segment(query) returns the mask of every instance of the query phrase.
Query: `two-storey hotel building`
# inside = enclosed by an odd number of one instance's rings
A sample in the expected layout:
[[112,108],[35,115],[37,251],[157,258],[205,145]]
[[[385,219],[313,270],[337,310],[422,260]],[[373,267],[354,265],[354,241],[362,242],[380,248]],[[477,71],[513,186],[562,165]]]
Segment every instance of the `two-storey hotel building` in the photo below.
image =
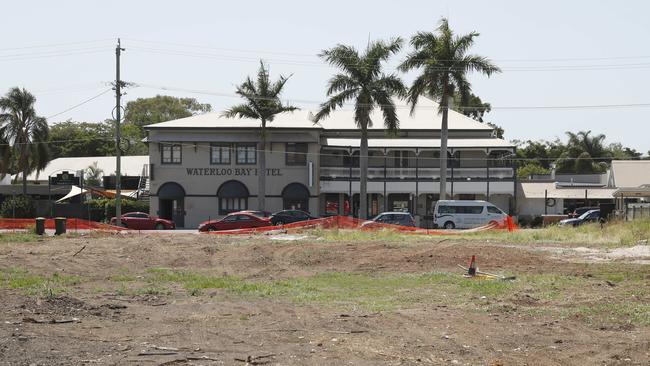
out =
[[[257,210],[258,174],[266,174],[266,210],[272,212],[292,208],[302,209],[316,216],[357,214],[359,204],[359,161],[360,131],[354,121],[353,110],[343,108],[318,124],[312,123],[311,112],[304,110],[278,115],[267,127],[267,145],[260,146],[260,121],[226,118],[215,112],[146,126],[149,150],[150,208],[152,214],[174,220],[178,227],[193,228],[206,219],[219,217],[237,210]],[[437,104],[423,97],[413,115],[403,102],[398,103],[399,130],[392,134],[384,128],[381,112],[372,113],[373,126],[369,128],[368,211],[371,216],[386,211],[408,211],[415,215],[422,227],[430,223],[432,210],[439,197],[439,160],[441,115]],[[447,197],[457,199],[486,199],[510,213],[515,206],[516,188],[515,169],[510,159],[516,149],[512,144],[495,136],[493,128],[454,111],[449,112],[449,152]],[[266,172],[259,170],[259,155],[266,153]]]

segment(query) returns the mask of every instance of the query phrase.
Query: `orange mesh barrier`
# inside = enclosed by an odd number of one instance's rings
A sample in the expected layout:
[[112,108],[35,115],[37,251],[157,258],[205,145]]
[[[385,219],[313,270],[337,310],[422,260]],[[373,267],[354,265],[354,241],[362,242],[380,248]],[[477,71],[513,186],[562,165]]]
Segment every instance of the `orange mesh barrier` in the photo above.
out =
[[[98,222],[74,218],[68,218],[67,220],[66,227],[67,231],[82,230],[127,230],[123,228],[107,224]],[[0,229],[11,230],[20,230],[33,229],[35,226],[35,219],[18,219],[0,218]],[[55,224],[54,219],[45,219],[45,229],[55,229]]]
[[346,216],[333,216],[330,217],[298,222],[277,226],[266,226],[262,227],[217,231],[212,231],[207,233],[213,234],[240,235],[262,233],[274,234],[274,232],[281,233],[292,231],[298,231],[308,229],[320,228],[327,229],[331,228],[348,229],[356,229],[366,231],[376,231],[382,229],[387,229],[407,233],[437,235],[452,235],[489,230],[504,230],[513,231],[518,228],[510,216],[501,222],[492,222],[484,226],[471,229],[461,230],[451,230],[429,229],[380,223]]

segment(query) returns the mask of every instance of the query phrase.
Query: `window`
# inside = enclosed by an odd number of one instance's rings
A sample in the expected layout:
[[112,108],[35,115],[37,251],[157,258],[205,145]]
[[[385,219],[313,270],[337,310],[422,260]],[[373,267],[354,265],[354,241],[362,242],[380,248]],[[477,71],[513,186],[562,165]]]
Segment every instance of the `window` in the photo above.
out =
[[256,144],[237,144],[236,149],[236,160],[237,164],[257,164]]
[[230,144],[223,144],[215,143],[211,144],[210,157],[210,164],[231,164],[230,150],[231,150]]
[[503,214],[503,213],[499,208],[492,206],[487,206],[487,209],[488,213],[499,214]]
[[231,215],[226,217],[222,220],[225,222],[233,222],[237,220],[237,215]]
[[286,150],[285,161],[287,166],[302,166],[306,165],[307,161],[307,152],[308,148],[307,143],[286,143],[285,152]]
[[237,218],[238,221],[249,221],[252,219],[248,216],[244,215],[238,215]]
[[439,214],[481,214],[483,211],[483,206],[439,206],[438,211]]
[[181,144],[161,144],[161,164],[181,164],[182,160]]
[[247,208],[247,203],[248,199],[243,197],[239,198],[219,198],[219,214],[226,214],[234,212],[246,210]]
[[394,166],[398,168],[408,168],[409,164],[408,159],[408,151],[395,151],[394,154]]

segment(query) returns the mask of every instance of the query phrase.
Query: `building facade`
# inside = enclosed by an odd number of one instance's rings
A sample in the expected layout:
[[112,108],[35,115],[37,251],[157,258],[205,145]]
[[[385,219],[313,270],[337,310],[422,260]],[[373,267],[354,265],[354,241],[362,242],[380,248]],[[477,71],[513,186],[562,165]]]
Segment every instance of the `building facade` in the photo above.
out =
[[[276,116],[267,129],[267,146],[261,146],[259,121],[223,118],[217,112],[145,126],[148,132],[151,213],[175,221],[179,227],[196,227],[202,221],[245,209],[257,209],[258,174],[266,174],[266,210],[271,211],[292,208],[302,209],[316,216],[357,214],[359,206],[359,160],[360,130],[355,126],[353,111],[344,109],[333,113],[327,120],[313,124],[310,111],[299,111]],[[382,115],[378,112],[370,116],[375,123],[369,130],[368,211],[371,216],[386,211],[408,211],[416,215],[422,226],[426,226],[439,195],[440,116],[437,104],[424,98],[413,116],[406,107],[398,107],[400,130],[391,134],[382,127]],[[486,199],[510,213],[515,206],[516,189],[515,170],[509,158],[514,155],[514,146],[504,140],[496,138],[491,127],[456,112],[449,112],[449,158],[447,195],[457,199]],[[259,170],[259,155],[266,152],[266,173]]]

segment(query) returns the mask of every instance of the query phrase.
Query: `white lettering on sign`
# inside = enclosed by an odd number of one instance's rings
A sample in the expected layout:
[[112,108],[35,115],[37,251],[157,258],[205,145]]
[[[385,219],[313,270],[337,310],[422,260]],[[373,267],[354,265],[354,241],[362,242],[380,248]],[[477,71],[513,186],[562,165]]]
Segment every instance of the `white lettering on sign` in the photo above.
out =
[[[187,175],[196,176],[258,176],[258,168],[186,168]],[[282,176],[281,170],[277,168],[270,168],[266,170],[266,176]]]

